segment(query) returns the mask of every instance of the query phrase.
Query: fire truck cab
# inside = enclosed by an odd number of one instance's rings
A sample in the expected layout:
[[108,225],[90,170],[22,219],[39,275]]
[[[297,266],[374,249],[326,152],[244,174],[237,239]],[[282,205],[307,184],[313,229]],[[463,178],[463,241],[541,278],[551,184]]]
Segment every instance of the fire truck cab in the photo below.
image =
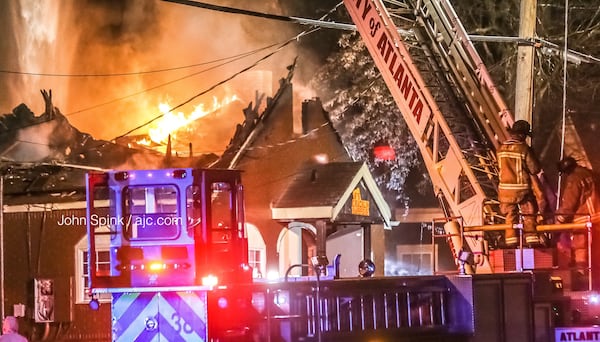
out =
[[[186,340],[206,340],[210,328],[208,311],[209,301],[207,291],[225,284],[246,283],[251,281],[252,271],[248,265],[247,239],[244,226],[243,191],[239,171],[231,170],[188,169],[135,170],[100,172],[92,172],[87,175],[87,231],[89,239],[89,287],[92,298],[100,293],[112,293],[113,340],[131,341],[143,336],[181,336]],[[97,241],[108,236],[110,243],[110,264],[96,267]]]

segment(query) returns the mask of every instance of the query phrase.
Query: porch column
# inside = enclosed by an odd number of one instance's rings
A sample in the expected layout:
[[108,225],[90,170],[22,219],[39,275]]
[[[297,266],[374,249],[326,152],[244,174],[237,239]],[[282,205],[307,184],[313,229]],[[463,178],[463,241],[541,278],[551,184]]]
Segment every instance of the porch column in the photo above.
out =
[[316,253],[317,263],[324,268],[329,264],[326,253],[327,231],[327,225],[325,220],[316,220],[316,242],[317,248]]
[[[285,234],[281,242],[279,253],[279,272],[282,277],[291,265],[303,263],[302,256],[302,227],[286,227],[282,234]],[[290,271],[290,276],[300,276],[303,268],[296,267]]]

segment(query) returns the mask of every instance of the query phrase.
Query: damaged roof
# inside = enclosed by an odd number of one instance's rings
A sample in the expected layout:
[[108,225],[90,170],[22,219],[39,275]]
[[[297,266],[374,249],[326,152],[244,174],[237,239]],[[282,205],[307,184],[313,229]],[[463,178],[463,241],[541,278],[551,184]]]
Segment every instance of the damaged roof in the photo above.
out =
[[182,167],[205,167],[217,160],[218,156],[210,153],[192,157],[181,157],[167,156],[151,150],[135,149],[108,141],[95,139],[88,134],[81,132],[71,125],[67,119],[51,102],[50,93],[42,91],[46,104],[46,112],[36,117],[24,103],[15,107],[11,113],[0,116],[0,174],[3,179],[3,192],[5,204],[33,204],[80,201],[85,199],[85,174],[90,170],[129,169]]
[[2,168],[3,182],[3,192],[5,204],[13,205],[24,204],[30,204],[54,202],[68,202],[85,200],[85,174],[88,170],[81,168],[75,168],[55,165],[43,164],[32,165],[30,164],[11,164]]

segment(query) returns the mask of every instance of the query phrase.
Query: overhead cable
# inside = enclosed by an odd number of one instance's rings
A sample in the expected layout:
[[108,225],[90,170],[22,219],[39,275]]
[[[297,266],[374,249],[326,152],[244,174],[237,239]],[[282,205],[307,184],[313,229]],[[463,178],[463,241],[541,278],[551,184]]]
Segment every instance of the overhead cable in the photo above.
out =
[[282,43],[276,43],[253,51],[251,52],[239,55],[234,58],[227,61],[203,70],[172,80],[168,82],[157,85],[149,88],[143,89],[137,92],[130,94],[99,104],[79,110],[65,114],[68,117],[86,111],[94,109],[126,99],[135,96],[169,85],[214,69],[241,59],[263,50],[266,50]]
[[215,5],[196,1],[184,0],[163,0],[163,1],[201,8],[215,11],[235,14],[239,14],[273,20],[291,22],[305,25],[316,26],[327,28],[343,29],[346,30],[356,31],[356,26],[352,24],[339,23],[328,21],[310,19],[291,16],[287,16],[265,13],[224,6]]
[[261,48],[231,56],[200,63],[183,66],[159,69],[155,70],[139,71],[127,72],[111,73],[81,74],[74,74],[70,73],[66,74],[58,73],[45,73],[24,71],[12,70],[0,70],[0,73],[16,74],[34,76],[57,77],[110,77],[133,76],[148,74],[160,73],[192,68],[230,60],[234,61],[242,57],[248,56],[269,48],[278,44],[274,44]]
[[318,29],[314,29],[307,32],[306,31],[288,40],[275,50],[264,56],[248,66],[228,77],[211,86],[205,90],[198,93],[183,102],[172,108],[167,112],[159,115],[149,120],[144,123],[129,130],[123,134],[113,139],[115,141],[118,139],[128,135],[144,127],[161,118],[167,114],[189,103],[195,99],[213,90],[219,86],[233,79],[243,73],[253,68],[262,62],[275,54],[291,43],[296,41],[301,38],[301,36],[311,33]]
[[[216,5],[196,1],[186,0],[162,0],[162,1],[181,4],[215,11],[259,17],[267,19],[290,22],[306,25],[318,26],[320,27],[356,31],[356,26],[352,24],[340,23],[289,16],[278,15],[258,12],[236,8]],[[513,42],[531,44],[540,44],[549,51],[557,51],[561,49],[558,45],[539,38],[529,39],[529,40],[517,37],[492,36],[472,35],[467,36],[473,41],[508,42]],[[579,65],[581,62],[590,63],[596,63],[600,62],[600,58],[572,50],[568,50],[567,55],[569,61]],[[397,29],[401,36],[413,36],[412,32],[408,30]],[[395,3],[391,0],[386,1]]]

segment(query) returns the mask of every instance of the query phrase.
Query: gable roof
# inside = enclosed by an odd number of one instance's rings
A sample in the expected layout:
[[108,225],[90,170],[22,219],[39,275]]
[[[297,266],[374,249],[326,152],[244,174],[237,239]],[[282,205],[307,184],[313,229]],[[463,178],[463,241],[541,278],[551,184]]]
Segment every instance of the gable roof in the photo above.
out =
[[283,194],[272,206],[272,218],[282,220],[307,219],[320,219],[325,218],[334,221],[338,216],[356,188],[362,180],[372,198],[378,212],[382,218],[385,227],[390,228],[391,211],[378,188],[366,164],[361,162],[334,162],[326,164],[307,164],[301,169],[287,187]]

